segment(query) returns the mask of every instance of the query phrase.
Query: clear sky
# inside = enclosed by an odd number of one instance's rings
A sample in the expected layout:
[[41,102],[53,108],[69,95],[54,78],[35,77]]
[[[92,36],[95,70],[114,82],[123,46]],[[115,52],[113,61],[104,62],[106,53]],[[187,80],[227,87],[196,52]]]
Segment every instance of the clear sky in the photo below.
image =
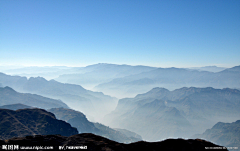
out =
[[0,0],[0,65],[51,66],[55,65],[78,66],[84,66],[97,63],[107,63],[137,65],[144,65],[162,67],[190,67],[214,65],[225,67],[230,67],[240,65],[240,0],[13,0]]

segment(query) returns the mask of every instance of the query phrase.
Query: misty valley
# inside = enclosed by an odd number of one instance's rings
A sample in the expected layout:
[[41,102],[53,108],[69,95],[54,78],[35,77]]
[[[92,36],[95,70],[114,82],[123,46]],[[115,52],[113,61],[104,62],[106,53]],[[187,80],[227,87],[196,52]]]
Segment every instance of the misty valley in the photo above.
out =
[[[88,150],[154,150],[158,149],[169,150],[204,150],[208,147],[222,150],[226,149],[231,150],[240,150],[240,66],[236,66],[231,68],[225,68],[214,66],[191,68],[161,68],[146,66],[135,66],[100,63],[83,67],[66,67],[62,66],[42,67],[28,67],[8,68],[1,65],[0,70],[0,145],[6,145],[13,143],[31,144],[39,145],[39,140],[45,144],[55,144],[52,146],[88,144]],[[170,145],[168,145],[173,143],[177,144],[178,148]]]

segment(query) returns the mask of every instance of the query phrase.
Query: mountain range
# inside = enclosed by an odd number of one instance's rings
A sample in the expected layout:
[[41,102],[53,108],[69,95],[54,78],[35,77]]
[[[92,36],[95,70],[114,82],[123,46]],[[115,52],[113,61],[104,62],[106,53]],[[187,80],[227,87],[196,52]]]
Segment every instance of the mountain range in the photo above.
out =
[[[49,111],[47,112],[53,113],[56,117],[56,119],[64,121],[68,123],[73,127],[77,128],[78,132],[81,133],[91,133],[108,138],[109,139],[122,143],[128,143],[140,141],[142,140],[141,136],[133,132],[127,130],[121,129],[113,129],[109,127],[99,123],[94,123],[89,121],[83,113],[71,109],[63,108],[52,108],[47,110]],[[25,109],[29,108],[33,109],[33,107],[22,104],[10,104],[12,105],[8,105],[0,106],[0,109],[7,109],[14,110]],[[20,132],[18,137],[23,136]],[[24,118],[26,117],[22,117],[20,118]]]
[[[231,127],[229,123],[240,119],[240,66],[225,69],[216,67],[192,68],[193,69],[177,68],[160,68],[144,66],[137,66],[106,64],[98,64],[80,68],[56,67],[37,68],[33,67],[9,71],[13,73],[15,72],[25,71],[24,75],[39,75],[60,76],[54,80],[47,80],[41,77],[32,77],[10,76],[0,72],[0,108],[10,108],[18,111],[19,108],[25,108],[25,105],[46,109],[56,108],[52,110],[58,119],[62,120],[69,123],[81,133],[93,133],[123,143],[128,143],[141,140],[154,141],[162,140],[168,138],[177,138],[179,137],[188,138],[197,133],[203,133],[199,137],[219,143],[227,145],[234,145],[238,140],[233,133],[238,134],[238,127],[237,122]],[[100,92],[95,92],[84,89],[87,87]],[[117,102],[117,98],[111,97],[112,95],[122,99]],[[91,122],[89,121],[94,121],[103,122],[103,124]]]
[[131,75],[138,74],[142,72],[147,72],[152,70],[156,68],[155,67],[143,66],[139,66],[121,65],[101,63],[97,64],[91,65],[81,68],[81,72],[73,74],[65,74],[61,75],[57,78],[55,78],[55,80],[66,83],[78,84],[81,85],[86,88],[90,89],[94,87],[99,84],[103,83],[108,82],[116,78],[120,78]]
[[15,75],[22,76],[30,78],[31,77],[39,77],[37,76],[43,77],[46,79],[50,80],[56,78],[61,75],[65,74],[66,73],[70,74],[71,73],[81,73],[81,67],[75,67],[57,66],[46,66],[42,67],[34,66],[27,67],[21,66],[15,66],[17,67],[11,66],[0,66],[0,72],[2,72],[11,75]]
[[69,108],[66,104],[59,100],[47,98],[48,97],[43,97],[39,95],[27,93],[19,93],[7,86],[3,88],[0,88],[0,103],[1,107],[3,105],[17,104],[18,103],[28,105],[34,107],[45,109],[49,109],[55,107],[60,107]]
[[[237,150],[240,151],[240,120],[237,120],[237,121],[230,123],[219,122],[212,127],[211,129],[207,129],[204,133],[200,134],[197,134],[191,137],[195,138],[199,138],[213,142],[217,144],[222,145],[228,147],[233,147],[238,148]],[[231,149],[233,150],[237,151],[235,150],[237,149]]]
[[228,68],[213,66],[206,66],[204,67],[190,67],[189,69],[197,70],[202,71],[215,72],[219,72],[224,70]]
[[92,133],[101,136],[105,137],[114,141],[116,141],[122,143],[127,143],[136,142],[142,140],[141,136],[138,135],[138,134],[122,129],[116,129],[116,130],[104,125],[103,124],[90,122],[83,113],[71,109],[59,108],[51,108],[53,109],[49,109],[48,111],[54,114],[55,114],[57,119],[65,121],[71,124],[71,126],[75,127],[78,129],[79,133]]
[[100,91],[106,94],[110,94],[119,98],[129,97],[133,97],[140,93],[144,93],[155,87],[163,87],[167,89],[172,90],[177,89],[183,87],[203,87],[226,88],[239,88],[240,82],[240,65],[235,67],[231,68],[223,70],[224,71],[213,73],[215,72],[202,71],[185,69],[181,68],[158,68],[147,72],[143,72],[136,74],[131,75],[120,78],[116,78],[108,82],[102,83],[94,87],[92,90]]
[[192,134],[201,133],[215,124],[220,121],[228,122],[235,121],[240,118],[240,91],[236,89],[222,89],[206,88],[184,87],[184,88],[173,90],[175,91],[170,91],[164,88],[155,88],[146,93],[138,95],[133,98],[120,99],[115,110],[109,114],[105,116],[103,123],[112,127],[123,128],[140,134],[145,140],[154,141],[172,137],[182,137],[189,138]]
[[106,114],[113,110],[115,107],[117,103],[117,99],[103,94],[103,93],[99,92],[95,92],[88,90],[85,89],[79,85],[70,84],[62,83],[52,80],[49,81],[43,78],[39,77],[33,78],[33,77],[28,79],[25,77],[16,76],[12,76],[1,73],[0,74],[0,82],[4,86],[8,86],[19,92],[37,94],[42,96],[60,100],[67,104],[70,107],[74,109],[79,110],[85,114],[90,118],[92,117],[92,120],[97,120],[101,118]]
[[[68,83],[80,85],[90,90],[101,92],[108,95],[117,97],[118,98],[133,97],[138,94],[146,92],[155,87],[163,87],[172,90],[177,89],[183,87],[196,87],[233,88],[239,88],[240,81],[239,80],[240,73],[239,71],[240,65],[232,68],[226,68],[213,66],[185,68],[161,68],[146,66],[140,66],[120,65],[114,64],[100,63],[98,64],[91,65],[84,67],[57,67],[59,66],[51,67],[27,67],[16,69],[3,69],[0,71],[13,75],[18,75],[30,77],[39,77],[37,76],[45,77],[49,80],[54,78],[57,81],[64,83]],[[53,75],[48,77],[48,74]]]

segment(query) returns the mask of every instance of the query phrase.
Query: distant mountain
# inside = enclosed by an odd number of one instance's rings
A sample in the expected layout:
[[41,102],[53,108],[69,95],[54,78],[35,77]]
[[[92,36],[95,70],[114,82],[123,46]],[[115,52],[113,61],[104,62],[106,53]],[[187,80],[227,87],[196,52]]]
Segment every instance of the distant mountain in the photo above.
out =
[[172,90],[177,89],[183,87],[203,87],[226,88],[226,87],[233,88],[238,88],[240,84],[240,70],[239,72],[240,65],[232,68],[226,69],[220,72],[214,73],[213,72],[201,71],[185,69],[177,68],[159,68],[146,72],[131,75],[120,78],[115,78],[109,82],[101,83],[92,90],[104,92],[106,94],[110,94],[115,96],[119,98],[128,97],[133,97],[140,93],[144,93],[151,89],[155,87],[163,87]]
[[3,109],[16,110],[29,108],[33,108],[33,107],[26,105],[18,103],[19,104],[13,104],[0,106],[0,109]]
[[160,140],[165,138],[174,137],[187,137],[187,133],[192,127],[192,126],[188,120],[180,113],[180,111],[173,107],[167,107],[164,102],[165,101],[159,100],[155,100],[147,104],[141,105],[140,106],[140,102],[133,108],[132,109],[122,113],[120,116],[114,117],[113,122],[109,124],[113,127],[119,127],[133,131],[144,137],[142,138],[149,141],[153,141]]
[[36,66],[28,67],[20,67],[4,66],[0,66],[0,72],[7,73],[5,74],[13,75],[24,76],[29,78],[32,77],[36,77],[40,76],[50,80],[51,79],[57,78],[60,75],[68,73],[68,74],[73,73],[82,73],[81,70],[83,68],[79,67],[75,67],[57,66],[50,66],[40,67]]
[[[19,93],[12,89],[13,88],[7,87],[3,87],[5,88],[0,88],[0,105],[7,105],[20,103],[21,104],[28,105],[34,107],[40,108],[47,109],[55,107],[60,107],[69,108],[66,104],[59,100],[52,99],[38,95],[34,94],[24,93]],[[16,105],[15,106],[16,108]]]
[[193,138],[202,138],[208,140],[217,144],[222,145],[228,147],[238,147],[238,151],[240,150],[240,120],[235,121],[237,122],[227,123],[219,122],[212,127],[211,129],[207,129],[203,134],[194,135]]
[[67,150],[71,148],[78,149],[86,149],[90,151],[147,151],[154,151],[158,150],[171,151],[199,151],[212,150],[216,151],[220,150],[222,151],[228,149],[224,149],[223,146],[219,146],[214,144],[213,143],[198,139],[192,140],[194,139],[183,140],[185,139],[170,139],[159,142],[152,143],[141,141],[134,143],[128,144],[118,143],[97,135],[85,133],[86,134],[81,134],[75,135],[68,137],[57,135],[47,135],[45,136],[41,135],[33,137],[13,138],[5,142],[0,140],[0,148],[5,146],[6,145],[14,144],[18,144],[19,148],[23,146],[29,146],[30,143],[33,146],[52,146],[54,150],[59,150],[59,147],[63,147],[62,150]]
[[77,129],[70,126],[71,125],[61,120],[57,120],[54,115],[54,114],[48,112],[42,109],[24,109],[15,111],[6,109],[0,109],[0,139],[9,139],[13,137],[21,137],[29,135],[42,135],[59,134],[65,136],[69,136],[73,135],[78,134],[78,133]]
[[194,134],[200,133],[209,128],[219,121],[226,121],[224,122],[234,121],[240,117],[240,91],[236,89],[222,89],[206,88],[184,87],[184,88],[173,90],[175,91],[170,91],[164,88],[155,88],[144,94],[140,94],[133,98],[120,99],[115,110],[109,114],[105,116],[104,124],[114,127],[122,128],[130,130],[139,134],[146,140],[154,141],[171,137],[188,137]]
[[55,80],[66,83],[78,84],[89,89],[90,89],[99,84],[111,81],[112,79],[125,77],[126,76],[137,74],[150,71],[157,68],[154,67],[142,66],[118,65],[114,64],[98,63],[100,64],[96,64],[92,65],[82,68],[82,73],[70,74],[69,73],[67,74],[61,75],[57,78]]
[[219,72],[224,70],[228,68],[213,66],[207,66],[203,67],[192,67],[188,69],[192,69],[202,71],[216,72]]
[[114,109],[117,103],[117,99],[103,94],[104,93],[90,91],[85,89],[79,85],[70,84],[62,83],[52,80],[48,81],[45,79],[40,77],[27,79],[26,77],[15,76],[11,76],[1,73],[0,74],[0,83],[1,83],[5,86],[9,86],[16,90],[17,91],[27,93],[31,93],[36,94],[55,99],[60,99],[70,107],[74,109],[79,110],[88,116],[91,117],[91,116],[98,120],[99,119],[104,115],[108,113]]
[[71,126],[75,127],[78,129],[79,133],[93,133],[107,138],[121,143],[127,143],[136,142],[142,140],[141,136],[135,133],[125,130],[115,130],[111,128],[99,123],[95,123],[89,122],[85,115],[82,113],[81,112],[69,109],[59,108],[54,108],[49,110],[48,110],[56,115],[57,119],[63,120],[71,124]]

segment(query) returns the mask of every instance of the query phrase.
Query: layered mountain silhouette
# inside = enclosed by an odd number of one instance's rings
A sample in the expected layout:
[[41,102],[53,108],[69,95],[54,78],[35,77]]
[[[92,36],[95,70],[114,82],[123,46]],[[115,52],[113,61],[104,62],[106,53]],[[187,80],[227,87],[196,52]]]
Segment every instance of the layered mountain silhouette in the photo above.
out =
[[102,136],[115,141],[122,143],[129,143],[138,141],[142,140],[141,136],[138,135],[138,134],[131,132],[127,130],[121,129],[116,129],[116,130],[102,124],[98,123],[93,123],[89,121],[88,120],[84,114],[78,111],[72,110],[73,109],[58,108],[54,108],[47,111],[54,113],[55,114],[57,119],[63,120],[71,124],[71,126],[75,127],[78,129],[79,133],[91,133]]
[[[238,150],[240,150],[240,120],[235,121],[237,122],[227,123],[219,122],[212,127],[211,129],[207,129],[204,133],[195,135],[194,134],[193,138],[201,138],[215,143],[221,145],[228,147],[238,147]],[[236,150],[235,148],[234,150]]]
[[216,72],[219,72],[224,70],[227,69],[223,67],[211,66],[207,66],[203,67],[192,67],[188,69],[192,69],[202,71]]
[[189,138],[191,135],[204,132],[207,128],[211,128],[216,123],[220,121],[228,122],[231,121],[236,121],[240,116],[240,91],[236,89],[223,89],[205,88],[186,87],[172,91],[162,88],[155,88],[144,94],[137,95],[135,98],[127,98],[119,100],[118,104],[115,110],[109,114],[105,116],[104,124],[116,127],[127,129],[137,133],[147,140],[154,141],[172,137],[182,137]]
[[183,87],[192,87],[190,86],[199,87],[205,87],[224,88],[228,87],[229,88],[239,88],[240,82],[240,65],[232,68],[226,69],[220,72],[215,72],[217,73],[212,72],[192,70],[179,68],[159,68],[145,72],[140,73],[127,76],[120,78],[116,78],[108,82],[102,83],[95,87],[93,90],[104,92],[106,94],[111,94],[115,96],[120,98],[127,97],[133,97],[138,94],[147,92],[149,90],[155,87],[163,87],[172,90],[177,89]]
[[[46,109],[49,109],[55,107],[60,107],[69,108],[66,104],[59,100],[53,99],[34,94],[24,93],[19,93],[9,87],[3,87],[5,88],[0,88],[0,105],[5,105],[16,104],[20,103],[21,104],[28,105],[34,107]],[[21,107],[20,105],[19,107]]]
[[40,67],[36,66],[26,67],[13,67],[9,66],[5,67],[4,66],[0,66],[0,72],[2,72],[11,75],[15,75],[22,76],[30,78],[31,77],[39,77],[37,76],[43,77],[47,79],[52,79],[56,78],[60,75],[67,73],[69,74],[72,73],[77,73],[81,72],[82,67],[75,67],[57,66],[48,66]]
[[18,69],[2,70],[9,74],[20,75],[26,75],[27,77],[38,76],[42,76],[46,78],[60,76],[54,80],[65,83],[77,84],[89,89],[102,92],[106,94],[120,98],[129,97],[133,97],[138,94],[147,92],[149,90],[155,87],[163,87],[172,90],[183,87],[189,87],[193,86],[198,87],[206,87],[223,88],[227,87],[232,88],[239,88],[240,83],[239,78],[240,74],[239,71],[240,65],[229,69],[214,66],[210,66],[193,68],[188,69],[186,68],[160,68],[145,66],[140,66],[120,65],[112,64],[101,63],[97,64],[91,65],[84,67],[73,68],[67,67],[29,67]]
[[73,135],[78,134],[78,132],[76,128],[72,128],[70,124],[60,120],[57,120],[53,114],[42,109],[22,109],[14,111],[12,110],[4,109],[0,109],[0,138],[3,139],[9,139],[13,137],[21,137],[29,135],[42,135],[59,134],[65,136],[69,136]]
[[85,149],[91,151],[135,151],[133,150],[142,151],[154,151],[158,150],[171,151],[194,151],[217,150],[227,150],[223,146],[219,146],[209,142],[199,139],[190,139],[186,140],[182,139],[170,139],[159,142],[152,143],[141,141],[135,143],[127,144],[118,143],[105,138],[92,134],[87,133],[83,134],[79,134],[68,137],[57,135],[44,135],[46,136],[40,135],[31,137],[13,138],[6,141],[0,140],[0,147],[6,147],[3,145],[19,144],[19,148],[23,146],[29,146],[30,143],[33,146],[49,146],[53,147],[53,150],[59,150],[59,146],[61,146],[61,150],[69,149],[73,148],[74,149]]
[[26,77],[15,76],[11,76],[1,73],[0,74],[0,84],[1,82],[4,86],[8,86],[11,87],[17,91],[27,93],[31,93],[36,94],[55,99],[60,99],[70,107],[74,109],[82,111],[85,114],[90,117],[95,117],[93,118],[98,119],[100,118],[105,114],[109,113],[116,105],[117,103],[117,99],[103,94],[104,93],[90,91],[85,89],[79,85],[67,84],[62,83],[52,80],[48,81],[45,79],[40,77],[27,79]]
[[157,68],[153,67],[143,66],[141,66],[119,65],[113,64],[100,63],[98,64],[90,65],[80,69],[79,73],[71,74],[65,74],[61,75],[57,78],[55,80],[66,83],[78,84],[83,86],[87,88],[92,88],[97,85],[103,83],[111,81],[111,80],[116,78],[120,78],[131,75],[138,74],[142,72],[147,72]]

